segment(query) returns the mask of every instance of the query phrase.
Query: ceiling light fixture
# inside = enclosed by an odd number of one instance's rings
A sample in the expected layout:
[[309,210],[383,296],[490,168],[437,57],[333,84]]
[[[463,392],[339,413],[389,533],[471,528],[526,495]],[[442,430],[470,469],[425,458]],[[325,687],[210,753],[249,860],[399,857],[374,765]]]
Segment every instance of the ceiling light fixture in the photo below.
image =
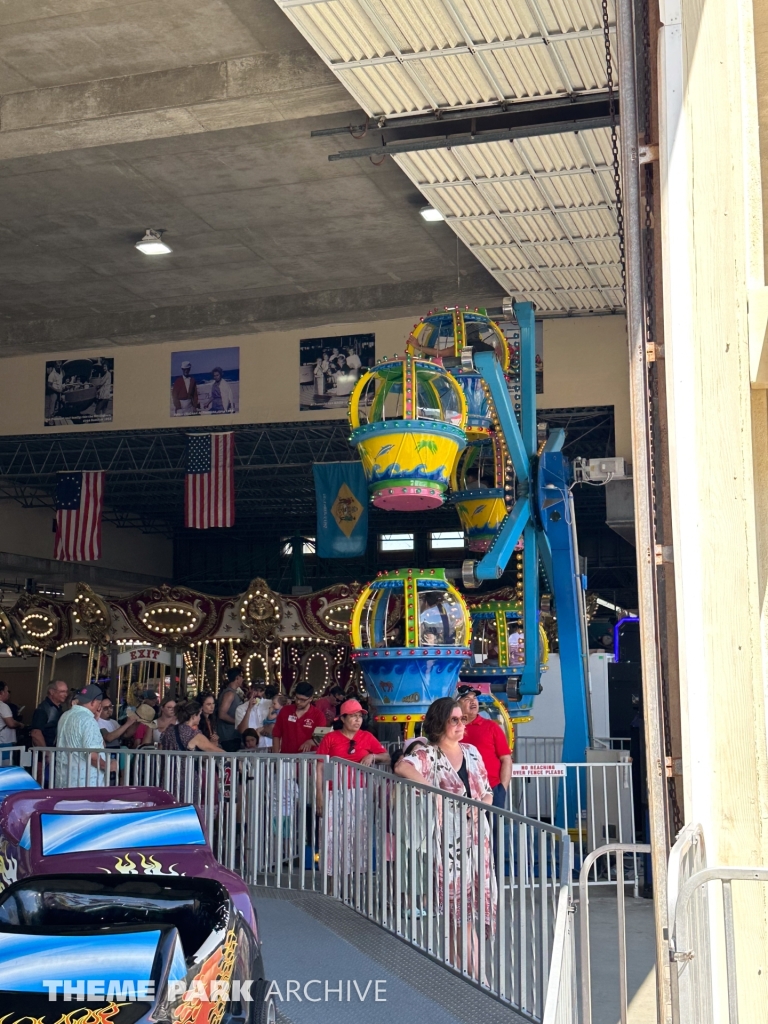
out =
[[421,208],[420,213],[423,219],[428,222],[435,222],[442,221],[445,219],[441,212],[430,205]]
[[135,247],[145,254],[150,255],[164,254],[171,253],[172,249],[168,245],[162,241],[161,232],[150,229],[146,229],[145,235],[140,241],[136,242]]

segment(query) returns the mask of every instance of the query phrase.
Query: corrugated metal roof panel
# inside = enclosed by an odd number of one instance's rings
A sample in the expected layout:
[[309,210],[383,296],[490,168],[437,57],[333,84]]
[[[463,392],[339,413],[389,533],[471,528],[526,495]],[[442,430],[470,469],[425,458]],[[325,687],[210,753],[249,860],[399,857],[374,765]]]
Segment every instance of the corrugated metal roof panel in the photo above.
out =
[[[516,101],[587,93],[606,89],[603,25],[600,0],[276,0],[281,7],[370,116],[391,116],[458,107],[472,107],[499,101]],[[614,26],[613,0],[609,0],[609,22]]]
[[614,204],[609,128],[572,133],[401,154],[395,160],[489,271],[516,296],[528,298],[544,309],[610,309],[622,306],[620,260]]
[[[607,88],[601,0],[276,0],[369,116],[389,116],[482,106],[504,100],[515,101],[590,93]],[[407,153],[394,159],[503,288],[547,311],[614,309],[623,305],[610,131],[602,129]],[[615,24],[614,2],[608,0],[610,26]]]

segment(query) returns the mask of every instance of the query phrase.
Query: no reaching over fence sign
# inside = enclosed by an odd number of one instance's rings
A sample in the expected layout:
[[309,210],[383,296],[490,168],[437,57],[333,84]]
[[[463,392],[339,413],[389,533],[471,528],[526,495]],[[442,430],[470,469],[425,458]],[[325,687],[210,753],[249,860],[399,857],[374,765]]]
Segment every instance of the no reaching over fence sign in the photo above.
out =
[[565,777],[567,773],[565,764],[561,763],[521,764],[512,764],[512,777],[524,778],[547,777]]

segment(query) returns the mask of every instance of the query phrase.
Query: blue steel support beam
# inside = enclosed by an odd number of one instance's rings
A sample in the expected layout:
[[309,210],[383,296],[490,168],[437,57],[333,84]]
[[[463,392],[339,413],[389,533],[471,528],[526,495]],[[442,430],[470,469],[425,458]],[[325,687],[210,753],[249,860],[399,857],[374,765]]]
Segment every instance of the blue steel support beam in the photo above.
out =
[[554,591],[554,579],[552,551],[546,534],[541,531],[537,531],[537,538],[539,555],[551,593]]
[[474,365],[489,388],[496,412],[518,481],[525,490],[529,483],[530,471],[530,454],[527,449],[512,407],[501,365],[493,352],[479,352],[474,355]]
[[589,742],[589,725],[587,703],[587,681],[585,675],[585,654],[581,626],[581,595],[582,579],[578,569],[577,556],[574,546],[568,485],[568,464],[561,452],[549,452],[540,456],[538,498],[542,524],[552,550],[553,594],[556,610],[565,721],[565,732],[562,758],[564,762],[583,762]]
[[[523,533],[523,633],[525,640],[525,660],[519,688],[521,695],[537,695],[540,691],[539,608],[539,562],[536,525],[532,517]],[[520,374],[521,396],[520,425],[523,443],[528,456],[530,491],[532,498],[535,493],[536,482],[532,475],[538,443],[536,404],[535,311],[532,303],[515,303],[515,315],[520,328]]]
[[543,453],[548,452],[558,452],[562,450],[565,440],[565,431],[561,428],[555,428],[549,435],[543,449]]
[[525,660],[519,688],[521,695],[536,695],[541,691],[540,678],[539,607],[539,575],[538,550],[535,524],[529,520],[523,535],[523,578],[524,582],[523,605],[523,633],[525,640]]
[[[538,448],[536,402],[535,330],[535,313],[533,303],[515,303],[515,315],[520,328],[521,364],[520,370],[521,396],[521,407],[520,426],[524,446],[530,459],[535,456]],[[532,480],[532,489],[536,485]]]
[[518,541],[530,522],[531,509],[530,498],[521,496],[516,502],[513,508],[504,520],[500,530],[488,551],[477,565],[475,571],[476,579],[496,579],[501,576],[511,556]]

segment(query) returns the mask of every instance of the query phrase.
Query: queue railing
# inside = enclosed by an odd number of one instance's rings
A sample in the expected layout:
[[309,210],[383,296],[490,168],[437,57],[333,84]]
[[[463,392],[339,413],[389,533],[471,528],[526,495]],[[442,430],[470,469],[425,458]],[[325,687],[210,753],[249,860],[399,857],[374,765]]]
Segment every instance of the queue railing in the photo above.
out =
[[542,1020],[562,889],[571,887],[572,845],[567,832],[552,825],[394,776],[391,772],[309,755],[236,754],[145,750],[69,750],[34,747],[29,771],[46,788],[137,786],[160,786],[180,801],[199,807],[208,839],[219,861],[253,884],[312,890],[332,896],[535,1021]]
[[542,1019],[560,890],[569,887],[571,872],[571,843],[566,831],[509,811],[409,781],[380,770],[334,760],[325,764],[316,782],[322,815],[320,866],[322,891],[334,896],[363,915],[534,1020]]
[[[634,847],[636,841],[635,811],[631,760],[620,761],[548,764],[514,764],[510,792],[510,805],[513,810],[526,817],[566,827],[573,843],[573,866],[576,876],[591,852],[612,842]],[[616,883],[616,870],[609,857],[592,858],[589,876],[589,885],[606,886]],[[635,851],[626,855],[625,880],[633,886],[633,896],[638,897],[642,875],[642,860]]]

